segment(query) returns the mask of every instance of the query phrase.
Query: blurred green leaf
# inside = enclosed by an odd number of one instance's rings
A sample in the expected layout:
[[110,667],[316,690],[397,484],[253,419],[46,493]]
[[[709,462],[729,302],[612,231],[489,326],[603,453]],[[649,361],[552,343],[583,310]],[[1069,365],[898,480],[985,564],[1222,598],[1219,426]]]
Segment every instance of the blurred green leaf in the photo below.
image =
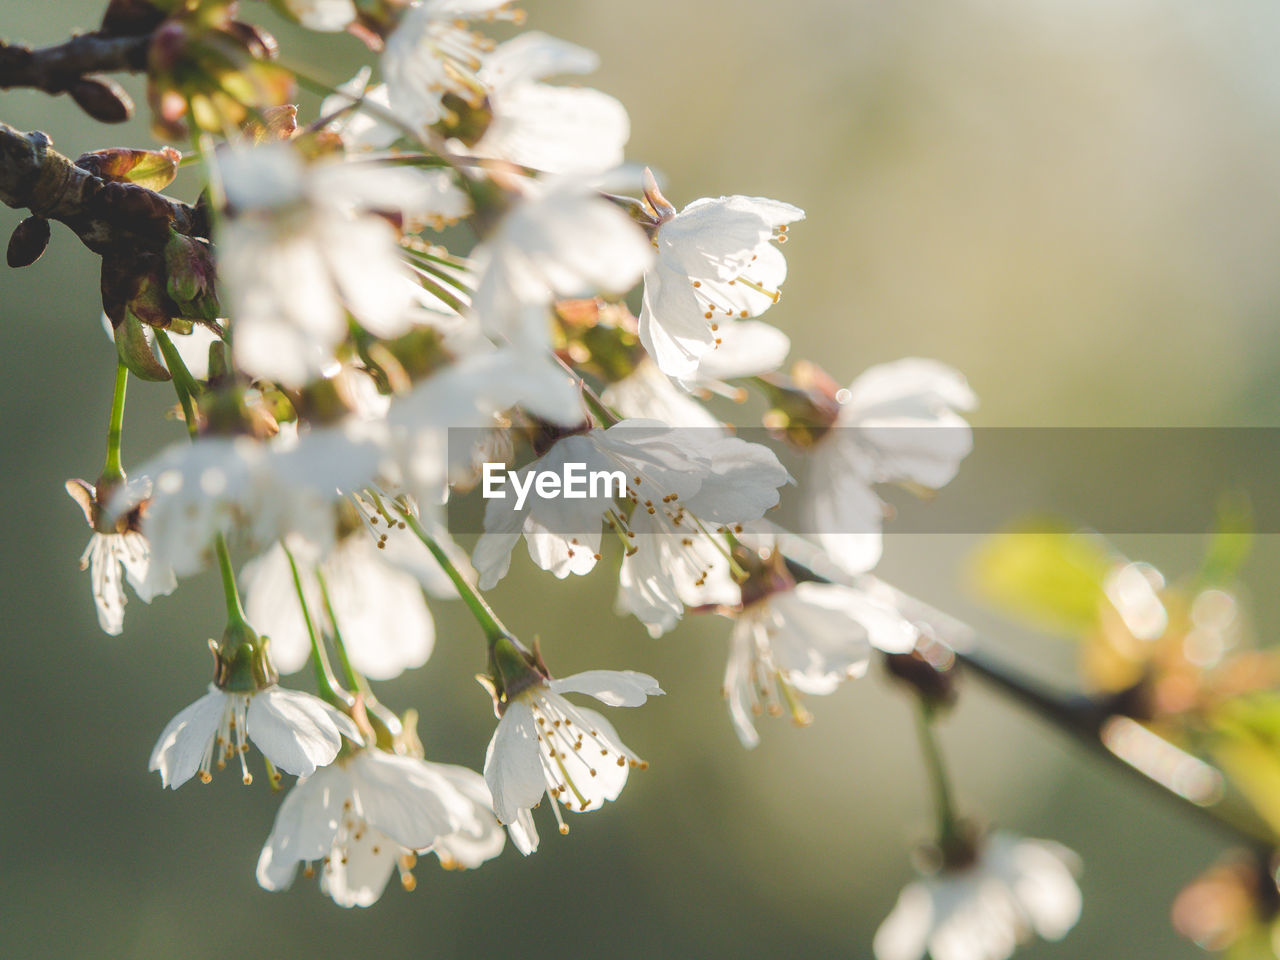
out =
[[1039,523],[1032,529],[1008,531],[988,538],[969,558],[970,583],[985,602],[1004,613],[1038,629],[1079,637],[1097,626],[1101,606],[1105,602],[1104,581],[1114,562],[1111,553],[1098,538],[1066,529],[1064,525]]
[[1217,506],[1214,528],[1199,575],[1202,580],[1210,584],[1230,583],[1236,580],[1252,549],[1254,535],[1252,506],[1246,494],[1239,491],[1223,494]]

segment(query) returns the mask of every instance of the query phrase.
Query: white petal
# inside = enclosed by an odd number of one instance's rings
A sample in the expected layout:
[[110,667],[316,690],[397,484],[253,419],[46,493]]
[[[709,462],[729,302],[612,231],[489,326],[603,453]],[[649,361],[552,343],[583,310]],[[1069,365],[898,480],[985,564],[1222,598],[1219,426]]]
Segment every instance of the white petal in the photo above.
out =
[[471,805],[447,780],[422,761],[415,758],[392,755],[376,749],[366,749],[355,755],[350,766],[362,816],[374,828],[404,847],[419,850],[431,845],[441,836],[453,832],[470,819]]
[[208,693],[178,713],[164,729],[152,752],[149,762],[149,770],[161,772],[164,787],[177,789],[197,772],[206,749],[217,734],[219,726],[228,707],[229,695],[211,686]]
[[487,748],[484,769],[484,777],[494,801],[494,810],[500,822],[508,825],[516,822],[519,812],[531,808],[540,801],[547,788],[543,777],[537,728],[530,707],[520,699],[508,705]]
[[608,706],[634,707],[643,704],[648,697],[664,694],[654,677],[633,671],[593,670],[550,681],[549,687],[553,693],[582,693],[593,697]]
[[919,960],[924,955],[926,942],[933,923],[933,902],[928,890],[922,884],[912,883],[903,889],[891,913],[877,930],[873,943],[873,949],[877,960]]
[[345,770],[338,764],[317,771],[312,777],[297,782],[291,789],[280,806],[271,832],[261,852],[256,871],[258,882],[264,889],[276,891],[290,887],[298,863],[320,860],[328,853],[338,832],[345,805],[351,798],[351,781]]
[[339,905],[345,907],[369,907],[380,898],[395,867],[397,858],[404,850],[374,828],[356,820],[351,831],[345,830],[339,835],[340,855],[332,856],[321,872],[321,889]]
[[250,699],[247,717],[247,733],[264,755],[279,769],[299,777],[310,776],[316,769],[332,762],[337,755],[344,734],[357,743],[361,742],[359,734],[351,720],[310,694],[273,686],[253,695]]

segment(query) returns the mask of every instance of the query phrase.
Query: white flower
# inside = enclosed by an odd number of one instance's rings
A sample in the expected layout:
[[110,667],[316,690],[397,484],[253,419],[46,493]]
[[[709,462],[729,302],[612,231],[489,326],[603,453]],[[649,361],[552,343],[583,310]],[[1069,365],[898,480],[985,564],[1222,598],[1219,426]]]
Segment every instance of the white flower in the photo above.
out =
[[596,70],[600,58],[592,51],[537,32],[527,32],[498,46],[485,60],[477,78],[488,90],[492,119],[483,136],[470,151],[475,155],[502,159],[540,171],[552,173],[599,172],[621,165],[630,128],[626,110],[617,99],[590,88],[552,86],[535,81],[555,74],[584,74]]
[[[786,471],[768,448],[701,430],[680,430],[652,420],[625,420],[605,430],[597,429],[559,439],[545,455],[517,472],[518,483],[543,470],[564,475],[566,463],[581,464],[587,473],[621,471],[626,479],[625,497],[639,509],[663,522],[656,532],[675,537],[677,542],[707,536],[702,521],[716,525],[756,519],[779,501],[778,488],[789,479]],[[600,555],[602,521],[625,533],[627,525],[611,492],[598,488],[581,499],[550,499],[531,495],[519,511],[513,495],[488,500],[483,532],[471,557],[479,574],[482,590],[492,586],[506,574],[515,542],[523,535],[534,563],[559,577],[590,572]]]
[[739,196],[697,199],[678,213],[658,192],[651,176],[647,176],[646,194],[659,219],[654,242],[658,254],[644,278],[644,299],[638,325],[641,341],[665,374],[682,379],[694,375],[703,356],[716,348],[721,324],[737,319],[757,316],[777,302],[786,271],[786,260],[771,241],[783,241],[789,223],[804,219],[804,212],[795,206],[770,199]]
[[[137,512],[131,512],[109,532],[94,531],[80,560],[80,569],[90,571],[92,591],[100,628],[109,635],[116,636],[122,632],[126,597],[123,585],[126,579],[141,600],[147,604],[156,596],[170,594],[177,586],[176,578],[171,567],[152,561],[151,548],[146,538],[137,528]],[[95,486],[74,479],[66,484],[67,493],[80,505],[91,528],[101,510]],[[150,485],[143,479],[132,484],[133,496],[145,498]]]
[[433,849],[445,867],[474,867],[500,853],[504,845],[503,831],[495,819],[484,778],[467,768],[432,763],[371,748],[357,751],[295,784],[282,804],[257,864],[257,880],[264,889],[275,891],[289,888],[299,864],[322,860],[320,888],[342,907],[369,906],[379,899],[393,871],[398,871],[405,890],[413,890],[417,883],[411,872],[418,854]]
[[[338,133],[347,149],[386,149],[404,134],[402,128],[389,121],[387,116],[393,116],[386,84],[380,84],[370,87],[368,83],[372,70],[365,65],[348,81],[335,87],[335,93],[329,95],[321,102],[320,117],[338,115],[326,128]],[[366,101],[373,109],[366,109],[356,105],[358,101]]]
[[228,293],[236,364],[252,375],[296,387],[334,367],[333,350],[348,334],[347,312],[373,335],[386,338],[407,331],[414,290],[411,275],[399,256],[394,228],[374,211],[454,219],[465,211],[465,200],[443,171],[423,171],[363,162],[307,164],[287,143],[270,143],[251,149],[226,149],[217,162],[230,207],[218,240],[220,280]]
[[1061,940],[1077,922],[1081,911],[1081,895],[1075,879],[1080,867],[1078,857],[1071,850],[1050,841],[1022,839],[1000,831],[986,838],[972,865],[948,868],[905,887],[891,913],[875,934],[874,949],[877,960],[919,960],[927,953],[935,960],[1005,960],[1034,933],[1047,940]]
[[474,270],[479,279],[471,307],[485,333],[497,340],[546,347],[550,344],[549,306],[557,299],[625,293],[639,280],[652,261],[653,250],[638,225],[613,203],[603,198],[587,183],[575,178],[559,178],[548,182],[520,181],[524,194],[473,253]]
[[891,653],[909,653],[918,637],[915,628],[893,608],[883,604],[861,590],[838,584],[804,582],[773,591],[748,605],[736,616],[731,638],[731,648],[724,681],[724,693],[739,740],[749,749],[760,742],[752,717],[765,713],[780,715],[786,707],[798,724],[806,724],[812,719],[794,694],[829,695],[843,681],[864,674],[872,647]]
[[175,790],[199,772],[202,782],[210,782],[212,763],[221,769],[231,757],[239,756],[245,784],[252,783],[245,759],[250,739],[277,769],[303,778],[335,760],[344,735],[357,744],[363,741],[350,719],[313,695],[272,685],[253,693],[228,692],[211,685],[208,693],[178,713],[166,727],[151,754],[149,769],[161,773],[164,786]]
[[399,115],[405,117],[411,126],[421,128],[434,124],[444,116],[442,101],[446,94],[457,96],[469,103],[478,104],[483,98],[483,88],[476,76],[484,57],[492,48],[492,41],[468,29],[466,21],[474,18],[520,20],[520,12],[508,10],[509,0],[422,0],[411,5],[387,40],[381,63],[391,102]]
[[738,391],[726,389],[725,381],[756,376],[776,370],[784,363],[790,349],[790,338],[782,331],[765,322],[757,320],[740,320],[726,326],[721,326],[717,334],[720,341],[713,350],[703,353],[699,358],[695,372],[679,381],[687,388],[710,390],[734,397],[738,396]]
[[[329,622],[315,569],[323,576],[339,630],[354,668],[375,681],[392,679],[406,670],[422,666],[431,654],[435,639],[434,623],[423,596],[423,583],[397,563],[396,555],[402,551],[426,554],[411,561],[420,567],[434,566],[434,561],[418,539],[398,530],[390,531],[380,544],[362,527],[339,540],[324,556],[318,556],[312,546],[295,537],[287,541],[298,567],[308,612],[318,629]],[[262,634],[270,637],[273,663],[282,675],[300,671],[310,656],[310,643],[288,556],[279,542],[244,567],[241,573],[246,616]]]
[[283,0],[284,8],[303,26],[313,30],[325,32],[336,32],[344,30],[356,17],[356,10],[352,0]]
[[[292,439],[283,434],[269,445],[245,436],[205,436],[193,443],[175,443],[140,469],[154,479],[153,492],[140,528],[151,544],[153,561],[170,566],[179,577],[190,576],[210,560],[212,543],[217,533],[260,549],[295,531],[323,550],[334,537],[334,512],[344,493],[359,491],[379,478],[389,458],[385,423],[347,418],[331,425],[314,428]],[[111,504],[116,517],[140,503],[135,495]]]
[[[631,766],[648,766],[625,746],[610,723],[596,711],[571,704],[561,694],[578,693],[589,695],[609,706],[640,706],[648,697],[663,694],[654,677],[635,672],[597,670],[532,684],[509,701],[487,748],[484,773],[499,821],[522,832],[536,848],[537,836],[529,811],[548,795],[562,834],[569,833],[556,802],[575,812],[592,811],[617,798],[626,783]],[[527,842],[513,831],[513,841],[527,854]]]
[[837,397],[842,403],[837,419],[814,449],[809,482],[811,520],[823,546],[844,569],[855,573],[871,568],[879,559],[879,536],[884,508],[872,485],[880,483],[906,483],[933,490],[948,484],[972,446],[972,430],[956,411],[976,407],[976,398],[961,373],[935,361],[911,358],[870,368]]

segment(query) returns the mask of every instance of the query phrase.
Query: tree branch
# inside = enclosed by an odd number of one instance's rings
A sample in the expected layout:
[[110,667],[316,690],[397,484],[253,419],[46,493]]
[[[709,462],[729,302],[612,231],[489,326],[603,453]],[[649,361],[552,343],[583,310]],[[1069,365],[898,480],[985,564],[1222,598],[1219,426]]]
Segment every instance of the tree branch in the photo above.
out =
[[162,250],[171,230],[187,236],[208,238],[210,230],[204,211],[135,184],[104,180],[76,166],[70,159],[52,149],[51,138],[41,132],[22,133],[0,121],[0,200],[11,207],[28,209],[35,215],[64,223],[74,231],[89,249],[101,255],[137,250]]
[[61,44],[34,50],[28,46],[0,43],[0,89],[30,87],[54,94],[68,91],[88,74],[145,71],[150,34],[136,36],[107,36],[96,32],[75,37]]

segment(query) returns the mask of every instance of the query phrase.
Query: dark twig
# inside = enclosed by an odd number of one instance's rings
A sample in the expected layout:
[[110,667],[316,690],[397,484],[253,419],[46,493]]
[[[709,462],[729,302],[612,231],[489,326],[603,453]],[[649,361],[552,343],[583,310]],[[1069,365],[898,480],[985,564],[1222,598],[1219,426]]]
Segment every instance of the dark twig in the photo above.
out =
[[71,160],[52,149],[51,140],[42,132],[23,133],[0,122],[0,200],[11,207],[29,209],[33,215],[62,222],[72,229],[90,250],[100,254],[117,254],[122,250],[161,250],[171,230],[190,237],[209,237],[207,218],[201,210],[135,184],[107,181],[76,166]]
[[150,36],[106,36],[95,32],[75,37],[58,45],[38,49],[0,42],[0,89],[19,87],[35,88],[53,94],[69,91],[87,75],[99,73],[138,72],[145,70]]

